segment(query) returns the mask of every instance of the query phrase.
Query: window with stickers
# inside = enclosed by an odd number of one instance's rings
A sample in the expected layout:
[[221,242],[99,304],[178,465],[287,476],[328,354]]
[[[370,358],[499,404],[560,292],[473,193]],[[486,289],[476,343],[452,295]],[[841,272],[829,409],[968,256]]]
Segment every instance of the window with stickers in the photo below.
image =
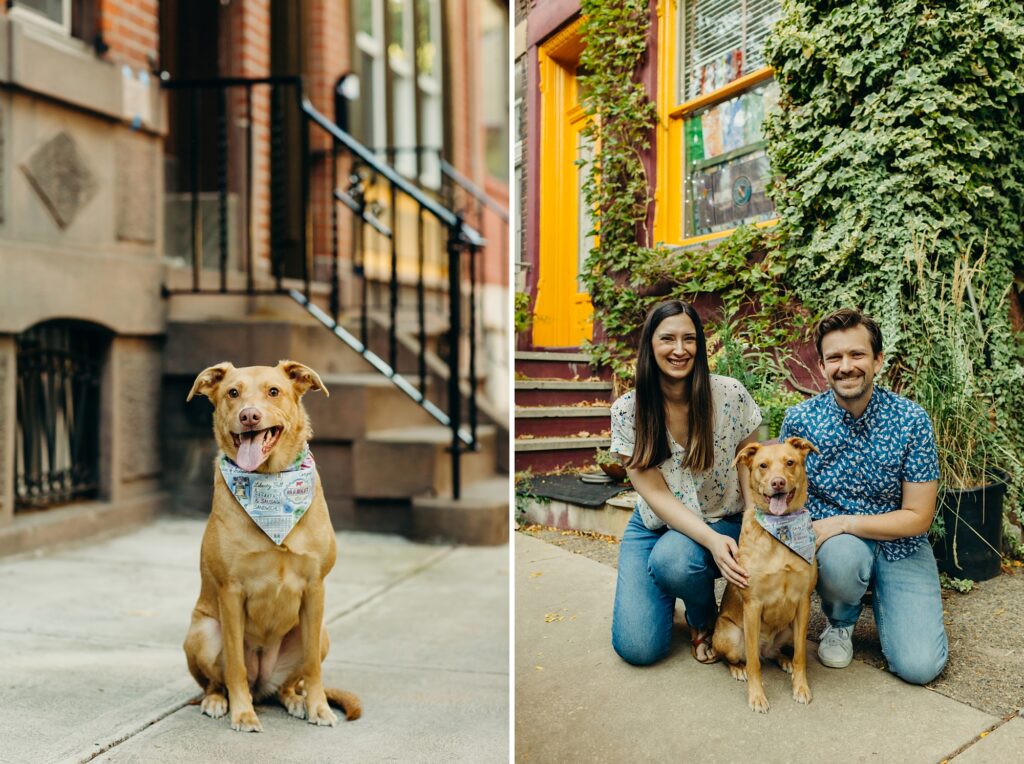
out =
[[678,0],[667,47],[675,59],[668,107],[671,177],[678,181],[668,196],[673,222],[669,227],[669,239],[678,241],[721,234],[743,224],[766,222],[775,217],[773,206],[764,193],[770,177],[762,129],[765,116],[778,102],[778,90],[764,56],[765,39],[781,12],[779,0]]

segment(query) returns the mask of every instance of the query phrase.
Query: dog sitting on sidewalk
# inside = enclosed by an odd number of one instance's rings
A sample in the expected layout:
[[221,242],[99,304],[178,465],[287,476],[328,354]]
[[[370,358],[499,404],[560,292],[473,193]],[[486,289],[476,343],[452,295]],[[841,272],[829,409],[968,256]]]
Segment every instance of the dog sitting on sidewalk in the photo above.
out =
[[321,485],[308,444],[312,431],[301,398],[310,388],[328,394],[317,373],[300,363],[284,360],[275,367],[236,368],[225,361],[198,374],[187,400],[200,393],[214,402],[214,436],[220,448],[215,471],[213,504],[201,546],[201,589],[184,646],[190,672],[203,689],[202,712],[217,719],[230,710],[233,730],[262,731],[252,701],[275,696],[290,714],[318,725],[335,725],[336,719],[327,702],[337,705],[351,721],[361,716],[361,705],[355,694],[323,687],[320,668],[330,646],[324,624],[324,580],[336,561],[336,543]]
[[[748,466],[755,507],[745,512],[740,535],[738,560],[748,573],[748,586],[743,589],[727,584],[712,641],[714,652],[725,659],[734,678],[748,681],[748,704],[752,710],[764,713],[770,708],[762,686],[760,657],[775,659],[783,669],[792,674],[793,699],[802,704],[811,702],[811,692],[806,679],[806,642],[811,593],[816,583],[815,538],[808,511],[803,508],[807,498],[805,460],[808,453],[817,450],[810,442],[801,438],[788,438],[785,442],[771,445],[750,444],[737,453],[736,462]],[[783,646],[793,646],[792,660],[780,650]]]

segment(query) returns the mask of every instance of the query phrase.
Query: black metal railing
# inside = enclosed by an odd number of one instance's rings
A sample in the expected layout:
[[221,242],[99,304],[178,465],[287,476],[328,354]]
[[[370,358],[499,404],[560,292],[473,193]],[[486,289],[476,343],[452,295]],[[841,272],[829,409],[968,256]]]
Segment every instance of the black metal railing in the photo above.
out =
[[97,495],[99,484],[98,462],[100,417],[100,381],[104,356],[109,345],[109,336],[98,328],[76,322],[57,320],[36,326],[17,336],[17,368],[15,466],[15,510],[20,511],[41,508]]
[[[187,184],[179,176],[179,186],[189,190],[191,286],[165,288],[166,294],[285,294],[294,300],[451,432],[453,496],[460,493],[460,452],[478,447],[477,368],[477,262],[484,240],[478,230],[319,112],[304,95],[300,78],[293,77],[164,81],[169,94],[172,126],[188,133],[187,141],[179,141],[178,166],[190,168]],[[209,217],[200,209],[202,196],[216,193],[218,281],[212,286],[204,276],[203,221]],[[230,252],[230,197],[236,198],[234,228],[246,232],[235,238],[235,253]],[[264,215],[270,220],[269,247],[261,246],[259,226]],[[203,125],[215,125],[215,136],[203,135]],[[352,214],[346,225],[339,215],[340,208]],[[344,232],[351,234],[350,247],[342,246]],[[257,127],[267,126],[263,143]]]

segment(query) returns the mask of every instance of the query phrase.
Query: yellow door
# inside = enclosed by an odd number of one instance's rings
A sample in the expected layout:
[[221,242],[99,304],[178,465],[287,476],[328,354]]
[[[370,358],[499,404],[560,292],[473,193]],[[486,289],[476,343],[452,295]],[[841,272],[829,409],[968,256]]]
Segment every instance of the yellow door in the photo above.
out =
[[590,150],[580,134],[588,120],[579,104],[576,71],[581,46],[575,25],[543,45],[540,50],[541,116],[539,240],[539,268],[533,326],[533,345],[552,347],[574,347],[592,338],[592,308],[589,295],[578,277],[594,238],[587,235],[591,227],[590,217],[582,198],[581,187],[588,169],[576,167],[577,158],[589,158]]

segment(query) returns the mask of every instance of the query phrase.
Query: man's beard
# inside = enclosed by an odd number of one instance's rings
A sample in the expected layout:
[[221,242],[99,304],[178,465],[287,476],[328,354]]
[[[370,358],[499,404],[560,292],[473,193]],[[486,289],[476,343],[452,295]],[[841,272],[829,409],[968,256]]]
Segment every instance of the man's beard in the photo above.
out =
[[[845,400],[856,400],[862,397],[870,389],[864,374],[857,376],[848,376],[841,379],[833,379],[830,386],[836,396]],[[839,384],[851,380],[860,380],[860,385],[854,392],[841,392],[839,388]]]

